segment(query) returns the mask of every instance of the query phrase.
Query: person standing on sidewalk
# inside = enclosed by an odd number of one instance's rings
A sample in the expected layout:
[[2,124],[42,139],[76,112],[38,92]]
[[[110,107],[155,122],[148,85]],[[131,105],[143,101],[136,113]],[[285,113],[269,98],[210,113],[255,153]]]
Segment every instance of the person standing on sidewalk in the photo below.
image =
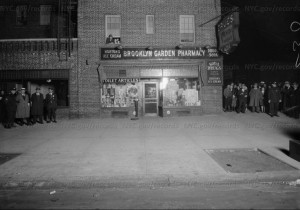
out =
[[224,110],[225,112],[230,111],[231,111],[232,96],[232,92],[231,85],[227,85],[227,86],[224,90],[225,105]]
[[279,104],[281,101],[281,95],[280,91],[277,87],[277,86],[276,82],[273,82],[271,87],[268,92],[268,99],[270,115],[271,117],[275,116],[279,117],[278,112]]
[[6,96],[5,101],[6,113],[7,115],[5,124],[5,128],[7,128],[9,129],[13,127],[17,127],[14,124],[16,113],[17,108],[16,93],[16,88],[12,88],[14,89],[11,89],[10,93]]
[[37,118],[39,118],[39,119],[38,123],[43,124],[43,119],[44,101],[44,97],[42,93],[40,91],[40,87],[37,87],[36,90],[36,92],[32,94],[31,99],[31,114],[33,118],[33,123],[34,125],[37,121]]
[[[23,124],[30,125],[31,125],[30,118],[30,101],[29,97],[25,92],[25,88],[21,88],[21,92],[16,96],[17,106],[16,115],[16,119],[18,119],[20,123],[21,126],[25,125]],[[26,120],[26,123],[23,121]]]
[[293,85],[293,90],[291,94],[291,104],[292,108],[290,116],[294,118],[299,119],[300,109],[300,93],[299,84],[296,82],[294,82]]
[[47,113],[47,123],[50,123],[51,121],[55,123],[57,122],[56,119],[57,100],[57,97],[52,88],[49,88],[49,93],[46,94],[46,100],[45,98]]
[[262,98],[262,94],[260,90],[258,89],[258,85],[259,84],[255,83],[249,94],[250,98],[249,106],[253,109],[250,111],[254,112],[254,111],[258,113],[259,113],[259,105],[260,105],[259,103]]
[[293,86],[292,88],[289,81],[286,81],[282,89],[282,111],[285,112],[286,112],[287,109],[291,108],[291,95],[293,91]]
[[6,114],[5,99],[5,94],[4,90],[0,90],[0,124],[1,124],[5,125],[4,124],[6,118]]
[[237,113],[241,113],[239,112],[245,113],[246,109],[247,99],[248,95],[247,92],[247,88],[245,84],[243,84],[241,88],[242,89],[239,89],[237,97],[238,97],[239,104],[238,107]]

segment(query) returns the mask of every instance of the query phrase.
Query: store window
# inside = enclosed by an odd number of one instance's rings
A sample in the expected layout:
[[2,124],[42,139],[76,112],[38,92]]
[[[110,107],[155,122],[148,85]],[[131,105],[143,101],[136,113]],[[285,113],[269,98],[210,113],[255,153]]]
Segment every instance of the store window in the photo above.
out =
[[28,6],[26,5],[18,5],[16,8],[16,25],[19,26],[23,26],[27,25],[27,12],[28,8],[27,10]]
[[162,92],[162,96],[163,106],[166,107],[166,106],[171,107],[178,107],[195,106],[199,106],[201,105],[199,92],[197,86],[198,88],[198,79],[185,79],[181,78],[177,79],[167,78],[163,78],[163,79],[160,86]]
[[107,15],[106,18],[106,42],[107,44],[112,43],[119,44],[121,41],[121,19],[120,15]]
[[135,96],[136,98],[138,93],[138,88],[136,84],[132,83],[105,83],[104,85],[103,83],[102,94],[101,99],[102,107],[129,107],[133,106]]
[[194,43],[195,37],[195,31],[194,16],[192,15],[180,15],[180,42],[183,43]]

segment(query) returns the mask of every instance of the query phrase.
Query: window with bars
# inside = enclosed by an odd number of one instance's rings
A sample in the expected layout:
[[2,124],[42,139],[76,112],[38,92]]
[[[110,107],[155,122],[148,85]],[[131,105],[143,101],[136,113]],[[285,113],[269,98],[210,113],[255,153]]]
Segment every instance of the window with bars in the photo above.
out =
[[146,15],[146,34],[154,34],[154,15]]
[[180,42],[183,43],[191,43],[195,42],[195,31],[194,16],[192,15],[180,15]]
[[121,19],[120,15],[107,15],[106,18],[106,43],[115,43],[117,44],[121,42]]
[[40,25],[50,25],[51,17],[52,5],[40,5]]

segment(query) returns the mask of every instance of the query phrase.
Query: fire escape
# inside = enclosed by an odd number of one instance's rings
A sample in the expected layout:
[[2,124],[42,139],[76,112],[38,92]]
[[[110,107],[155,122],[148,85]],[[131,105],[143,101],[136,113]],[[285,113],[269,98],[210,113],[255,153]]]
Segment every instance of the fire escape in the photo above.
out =
[[69,59],[71,55],[72,46],[72,42],[71,40],[73,36],[74,38],[74,26],[71,20],[72,11],[77,5],[77,0],[59,0],[58,3],[58,7],[57,28],[57,54],[59,58],[60,61],[68,61],[68,57]]

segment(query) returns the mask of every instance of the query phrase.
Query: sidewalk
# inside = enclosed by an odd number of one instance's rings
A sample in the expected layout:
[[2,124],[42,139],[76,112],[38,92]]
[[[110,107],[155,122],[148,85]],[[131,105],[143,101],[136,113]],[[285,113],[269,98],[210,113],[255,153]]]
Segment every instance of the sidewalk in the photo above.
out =
[[205,150],[209,149],[230,148],[257,148],[294,167],[300,169],[300,163],[283,154],[280,149],[289,150],[289,136],[285,134],[284,130],[299,130],[300,126],[299,120],[289,118],[281,114],[280,118],[272,118],[265,114],[249,113],[244,114],[224,113],[217,115],[208,115],[196,117],[162,118],[144,118],[134,121],[127,119],[80,119],[70,120],[62,119],[56,124],[46,124],[27,127],[19,127],[9,130],[0,127],[0,153],[22,153],[17,157],[1,165],[0,166],[0,187],[11,187],[25,185],[32,185],[41,186],[53,183],[74,186],[97,184],[101,185],[157,183],[167,184],[174,183],[181,183],[231,182],[265,180],[294,180],[300,178],[300,170],[252,173],[228,173],[211,158]]

